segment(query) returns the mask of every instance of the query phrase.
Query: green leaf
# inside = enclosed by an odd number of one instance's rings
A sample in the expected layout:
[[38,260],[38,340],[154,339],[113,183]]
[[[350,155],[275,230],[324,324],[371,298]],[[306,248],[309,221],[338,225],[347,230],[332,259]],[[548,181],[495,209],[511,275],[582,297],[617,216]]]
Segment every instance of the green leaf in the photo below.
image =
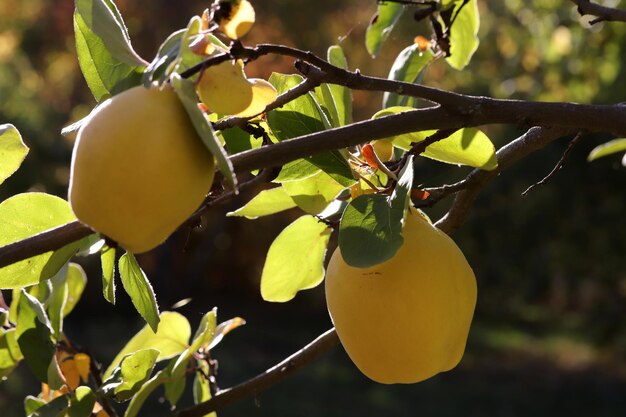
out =
[[67,273],[70,266],[66,265],[50,281],[52,288],[47,303],[47,310],[50,321],[55,337],[59,340],[62,334],[63,328],[63,310],[68,298]]
[[[457,70],[461,70],[468,65],[474,52],[478,49],[479,41],[477,36],[479,28],[480,22],[477,0],[469,0],[469,2],[462,7],[450,29],[450,55],[446,59],[449,65]],[[457,2],[457,9],[462,6],[463,2]]]
[[387,38],[398,20],[404,11],[404,7],[402,4],[394,2],[380,2],[377,7],[377,11],[372,18],[367,29],[365,37],[365,43],[368,53],[373,57],[377,56],[380,50],[382,44]]
[[105,245],[102,249],[101,254],[102,277],[103,295],[108,302],[115,305],[115,281],[114,277],[115,271],[115,262],[116,250],[115,248],[111,248]]
[[192,355],[191,349],[184,351],[177,360],[172,359],[171,368],[169,365],[170,370],[168,380],[164,383],[165,397],[172,407],[175,407],[183,392],[186,385],[186,374]]
[[220,131],[228,150],[230,154],[234,154],[248,150],[259,148],[262,144],[264,138],[256,138],[247,132],[238,127],[234,127]]
[[133,304],[139,313],[156,333],[159,323],[159,315],[157,303],[154,292],[146,276],[140,267],[132,253],[125,253],[120,259],[118,265],[123,288],[130,297]]
[[103,40],[89,26],[82,15],[78,11],[74,13],[74,27],[77,53],[81,70],[88,85],[97,102],[101,102],[114,95],[132,87],[140,84],[144,64],[128,64],[114,57]]
[[25,145],[19,132],[12,124],[2,124],[0,127],[0,161],[3,161],[0,165],[0,185],[19,168],[29,151],[29,148]]
[[[332,96],[338,119],[336,124],[339,126],[347,125],[352,123],[352,90],[346,87],[334,84],[329,84],[328,87]],[[327,59],[331,64],[344,69],[348,69],[348,63],[342,48],[338,45],[332,45],[327,52]]]
[[75,391],[73,398],[71,398],[69,407],[68,412],[68,417],[90,417],[94,406],[96,401],[96,396],[90,388],[86,386],[78,386]]
[[48,403],[43,404],[30,414],[28,414],[28,417],[58,417],[63,416],[64,412],[67,410],[69,402],[68,401],[68,396],[67,394],[56,398]]
[[[179,50],[179,52],[175,62],[174,72],[179,73],[179,74],[203,61],[204,57],[201,55],[195,53],[191,50],[190,45],[200,32],[202,23],[200,16],[193,16],[189,22],[186,30],[181,41],[182,46]],[[199,76],[197,72],[192,79],[195,81]]]
[[202,347],[209,344],[215,335],[217,322],[217,310],[215,307],[214,309],[206,313],[203,317],[195,333],[189,350],[191,355],[197,351]]
[[[418,83],[422,77],[424,69],[434,60],[434,56],[430,48],[422,52],[416,43],[407,47],[401,51],[395,60],[389,72],[388,79],[393,80],[411,83]],[[395,106],[406,106],[408,102],[409,97],[393,93],[385,92],[383,98],[383,108]]]
[[87,280],[86,274],[81,265],[74,263],[70,263],[67,273],[67,277],[68,297],[63,309],[63,317],[66,317],[74,308],[80,299],[86,286]]
[[299,159],[283,165],[279,174],[273,181],[276,183],[283,183],[289,181],[295,181],[311,177],[320,171],[320,168],[309,161],[304,159]]
[[261,295],[265,301],[284,302],[293,299],[298,291],[315,287],[324,279],[324,258],[332,229],[319,221],[314,216],[306,215],[296,220],[284,229],[273,242],[269,249],[261,277]]
[[204,346],[209,349],[213,349],[216,345],[220,343],[224,336],[234,329],[246,324],[245,320],[239,317],[234,318],[221,323],[216,327],[208,344],[208,346]]
[[413,168],[412,157],[410,157],[400,173],[399,180],[393,193],[388,197],[377,194],[362,195],[353,200],[346,208],[341,220],[339,232],[339,246],[343,258],[350,265],[364,268],[381,263],[393,257],[404,242],[402,233],[406,211],[413,179]]
[[132,398],[125,412],[124,417],[136,417],[145,401],[152,392],[167,380],[169,374],[163,370],[158,372],[150,379],[143,384]]
[[[477,129],[473,128],[465,128],[457,131],[448,137],[432,144],[427,147],[426,151],[421,154],[422,156],[442,162],[453,164],[466,165],[486,170],[493,170],[497,168],[498,164],[495,147],[491,141],[484,133]],[[416,143],[422,141],[436,132],[434,129],[428,131],[414,132],[400,135],[390,138],[393,142],[394,146],[407,150],[411,148],[411,143]],[[411,107],[391,107],[375,114],[372,118],[377,118],[406,111],[413,110]]]
[[245,205],[237,210],[227,213],[228,216],[244,217],[248,219],[256,219],[260,217],[273,214],[296,207],[296,203],[285,191],[282,187],[278,187],[271,189],[262,191],[258,194]]
[[27,364],[38,379],[43,382],[48,382],[48,369],[55,352],[55,346],[52,340],[52,329],[41,304],[38,300],[23,290],[20,294],[17,318],[16,329],[17,342]]
[[197,106],[197,99],[194,82],[181,78],[179,74],[173,73],[171,79],[171,83],[188,113],[196,131],[209,151],[211,152],[216,159],[218,166],[224,177],[235,190],[237,187],[237,182],[233,167],[224,149],[221,145],[209,121],[206,116]]
[[[306,94],[290,102],[278,109],[273,110],[267,113],[268,125],[277,139],[281,141],[324,130],[325,126],[320,112],[321,108],[312,95]],[[296,161],[284,166],[275,182],[281,182],[289,175],[290,179],[301,179],[316,173],[317,169],[310,167],[311,164],[329,174],[338,182],[343,185],[348,186],[354,183],[350,166],[342,155],[337,151],[319,153],[303,160],[307,162]],[[273,73],[269,80],[277,90],[280,95],[301,83],[304,79],[298,75],[288,75]],[[284,170],[295,165],[300,166],[290,174],[283,174]],[[293,178],[294,172],[297,177]],[[308,165],[308,168],[301,168]]]
[[166,39],[160,46],[156,55],[149,65],[146,68],[142,77],[142,83],[147,87],[156,81],[160,85],[166,80],[169,75],[168,69],[174,61],[178,58],[184,36],[187,32],[187,29],[181,29],[169,35]]
[[111,56],[129,66],[145,66],[146,62],[134,51],[131,45],[127,30],[120,14],[112,0],[75,0],[76,14],[83,20],[85,24],[100,40],[106,47]]
[[25,413],[27,417],[28,416],[32,415],[36,410],[40,408],[44,405],[47,404],[43,400],[38,398],[31,395],[29,395],[25,397],[24,402]]
[[60,390],[64,385],[66,381],[65,381],[59,366],[56,355],[53,355],[51,360],[48,365],[47,374],[47,384],[51,390]]
[[[13,196],[0,204],[0,246],[19,241],[39,233],[73,221],[75,217],[66,201],[57,197],[42,193],[26,193]],[[32,285],[52,277],[80,248],[82,242],[78,241],[68,245],[61,249],[54,252],[49,252],[0,268],[0,288],[17,288]]]
[[23,358],[17,342],[15,329],[7,329],[9,330],[0,329],[0,380],[1,380],[8,376],[15,367]]
[[118,365],[123,357],[138,350],[150,348],[158,350],[160,353],[157,359],[159,361],[171,358],[183,352],[188,346],[188,342],[191,335],[191,329],[188,320],[182,315],[176,312],[163,312],[160,316],[160,322],[156,333],[147,325],[142,328],[126,345],[117,355],[104,373],[105,378],[109,376]]
[[112,375],[104,384],[102,388],[103,392],[108,396],[113,395],[116,401],[121,402],[129,400],[141,387],[149,378],[158,357],[159,351],[155,349],[144,349],[135,352],[123,358],[118,369]]
[[[267,121],[273,133],[280,141],[324,130],[325,128],[318,110],[318,106],[311,95],[305,94],[277,109],[272,110],[267,113]],[[305,80],[299,75],[289,75],[273,73],[268,81],[277,89],[278,94],[282,94],[302,83]]]
[[[209,374],[209,366],[204,360],[198,364],[199,371],[196,373],[193,384],[193,392],[194,404],[199,404],[207,401],[211,399],[211,394],[210,385],[208,380],[205,375]],[[203,416],[204,417],[216,417],[216,412],[212,412]]]
[[602,157],[620,152],[626,151],[626,139],[615,139],[595,147],[590,153],[586,159],[590,162]]
[[345,187],[340,184],[329,175],[322,171],[308,178],[297,181],[283,182],[282,187],[286,194],[303,210],[311,214],[317,214],[323,211]]

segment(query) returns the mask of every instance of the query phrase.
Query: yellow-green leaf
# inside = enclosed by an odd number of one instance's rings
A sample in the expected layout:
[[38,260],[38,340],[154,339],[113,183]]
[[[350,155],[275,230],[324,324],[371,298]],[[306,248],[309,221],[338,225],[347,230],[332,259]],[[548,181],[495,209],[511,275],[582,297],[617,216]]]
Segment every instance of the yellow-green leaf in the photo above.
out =
[[[453,164],[466,165],[486,170],[495,170],[498,165],[495,147],[489,138],[480,130],[473,128],[465,128],[457,131],[448,137],[432,144],[421,155],[438,161]],[[400,135],[390,138],[396,147],[406,150],[411,149],[411,143],[416,143],[424,140],[436,132],[434,129],[428,131],[414,132]],[[412,108],[399,106],[381,110],[372,117],[377,118],[412,110]]]
[[261,295],[266,301],[283,302],[291,300],[298,291],[315,287],[323,280],[324,274],[323,262],[332,229],[312,216],[306,215],[301,217],[285,228],[273,242],[268,252],[261,278]]
[[587,159],[590,162],[602,157],[616,153],[626,151],[626,138],[620,139],[615,139],[595,147],[590,153]]
[[463,2],[458,2],[456,6],[457,9],[462,6],[457,16],[450,29],[450,44],[451,42],[450,55],[446,59],[449,65],[458,70],[461,70],[469,64],[472,56],[477,49],[479,44],[479,40],[477,36],[480,22],[477,0],[471,0],[463,6]]
[[117,355],[105,372],[104,376],[108,377],[119,363],[124,356],[139,350],[149,348],[155,349],[160,352],[157,361],[159,361],[171,358],[183,352],[188,346],[188,342],[191,335],[191,329],[188,320],[182,315],[176,312],[163,312],[160,316],[160,322],[156,333],[147,325],[142,328],[126,345]]
[[20,134],[16,128],[10,124],[2,124],[0,127],[0,185],[18,169],[28,153],[29,149],[24,143]]
[[296,203],[286,192],[282,187],[278,187],[271,189],[262,191],[242,207],[232,212],[227,213],[227,216],[231,216],[244,217],[250,219],[255,219],[264,216],[276,213],[292,208],[296,207]]
[[122,284],[124,289],[130,297],[133,304],[139,313],[155,332],[159,323],[159,314],[155,294],[145,274],[137,262],[133,254],[127,252],[119,259],[119,268]]
[[[70,208],[69,204],[63,199],[44,193],[25,193],[13,196],[0,204],[0,246],[19,241],[42,232],[70,222],[76,219]],[[55,252],[49,252],[0,268],[0,288],[17,288],[35,284],[43,280],[51,278],[80,247],[80,242],[75,242]]]

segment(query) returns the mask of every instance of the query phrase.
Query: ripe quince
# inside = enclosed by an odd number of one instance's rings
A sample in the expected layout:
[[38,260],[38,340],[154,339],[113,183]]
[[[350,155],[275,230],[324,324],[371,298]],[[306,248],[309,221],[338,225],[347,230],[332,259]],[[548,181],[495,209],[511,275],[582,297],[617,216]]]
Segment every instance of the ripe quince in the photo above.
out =
[[405,241],[394,257],[383,263],[367,268],[352,267],[343,260],[339,248],[334,252],[327,270],[325,287],[328,309],[340,340],[352,361],[368,378],[381,383],[415,383],[456,367],[463,355],[476,302],[477,292],[475,276],[459,248],[448,236],[435,227],[418,210],[412,210],[407,217],[404,232]]
[[137,86],[125,91],[109,99],[98,106],[79,130],[73,152],[69,192],[69,202],[77,218],[92,228],[116,241],[129,251],[135,253],[145,252],[159,245],[172,233],[200,206],[211,187],[214,176],[214,158],[202,143],[176,93],[168,85],[162,88]]
[[235,60],[221,63],[207,68],[202,72],[197,85],[197,93],[203,103],[210,111],[224,115],[234,115],[242,117],[249,117],[263,112],[266,106],[276,99],[277,91],[270,83],[262,79],[248,79],[245,74],[242,60]]
[[220,15],[218,21],[220,29],[225,35],[232,39],[238,39],[244,36],[251,28],[255,21],[255,12],[253,7],[248,0],[228,0],[220,2]]

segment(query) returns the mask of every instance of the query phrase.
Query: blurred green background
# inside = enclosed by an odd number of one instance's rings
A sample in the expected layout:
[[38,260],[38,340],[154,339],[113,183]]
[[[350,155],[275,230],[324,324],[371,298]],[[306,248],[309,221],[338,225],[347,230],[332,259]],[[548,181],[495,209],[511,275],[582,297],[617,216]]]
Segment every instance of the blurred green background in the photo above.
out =
[[[431,416],[613,416],[626,414],[626,172],[617,155],[588,164],[585,159],[590,150],[610,137],[587,135],[575,149],[562,170],[548,183],[521,197],[521,192],[551,171],[568,144],[563,138],[504,173],[482,193],[464,227],[455,236],[478,276],[479,300],[466,355],[458,368],[417,385],[387,386],[372,383],[360,374],[340,348],[257,397],[223,409],[220,416],[354,416],[358,415]],[[271,304],[261,301],[258,288],[265,253],[280,229],[301,214],[296,211],[252,221],[224,217],[224,213],[243,205],[258,189],[214,210],[204,219],[201,231],[182,230],[156,250],[139,258],[154,286],[162,311],[188,296],[193,300],[180,310],[195,324],[207,310],[217,305],[220,319],[243,316],[249,324],[229,334],[213,353],[220,363],[218,382],[222,389],[258,374],[332,326],[325,310],[323,286],[300,294],[289,304]],[[470,66],[461,73],[438,63],[430,67],[424,83],[460,92],[506,98],[593,103],[622,102],[626,88],[626,23],[600,24],[590,27],[569,1],[544,0],[481,1],[481,45]],[[72,141],[59,135],[61,128],[85,115],[95,103],[81,76],[74,52],[72,25],[73,1],[0,0],[0,123],[14,123],[32,150],[22,168],[0,188],[0,201],[16,193],[37,190],[66,197]],[[243,43],[271,42],[292,45],[324,56],[327,47],[339,42],[345,50],[352,70],[385,77],[395,56],[418,35],[430,36],[426,25],[413,21],[407,12],[375,61],[368,57],[363,44],[364,31],[376,6],[373,0],[314,1],[256,0],[257,23]],[[90,278],[84,297],[66,323],[66,331],[73,342],[89,348],[96,359],[107,364],[130,336],[143,326],[127,297],[119,291],[116,308],[106,303],[101,296],[98,259],[82,261]],[[209,5],[202,1],[117,0],[138,52],[149,61],[163,39]],[[23,416],[22,398],[40,391],[24,364],[0,385],[0,415]],[[468,170],[423,159],[416,166],[420,181],[429,187],[463,179]],[[289,60],[269,57],[250,65],[247,75],[267,77],[272,71],[293,72]],[[380,107],[382,94],[356,92],[355,120],[368,118]],[[488,126],[485,130],[499,146],[523,132],[512,127]],[[167,416],[169,407],[156,395],[144,415]],[[435,219],[445,211],[447,200],[428,212]],[[605,1],[607,5],[626,7],[623,1]]]

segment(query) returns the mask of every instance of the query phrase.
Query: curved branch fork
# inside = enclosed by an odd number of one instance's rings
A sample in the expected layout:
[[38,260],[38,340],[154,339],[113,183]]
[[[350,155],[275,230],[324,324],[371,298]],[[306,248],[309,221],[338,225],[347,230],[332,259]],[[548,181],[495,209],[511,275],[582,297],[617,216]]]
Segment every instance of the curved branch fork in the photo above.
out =
[[220,409],[227,405],[247,397],[255,396],[280,381],[339,344],[339,340],[334,328],[332,328],[301,349],[263,373],[234,387],[219,391],[214,397],[207,401],[179,412],[175,417],[201,417],[209,413]]

